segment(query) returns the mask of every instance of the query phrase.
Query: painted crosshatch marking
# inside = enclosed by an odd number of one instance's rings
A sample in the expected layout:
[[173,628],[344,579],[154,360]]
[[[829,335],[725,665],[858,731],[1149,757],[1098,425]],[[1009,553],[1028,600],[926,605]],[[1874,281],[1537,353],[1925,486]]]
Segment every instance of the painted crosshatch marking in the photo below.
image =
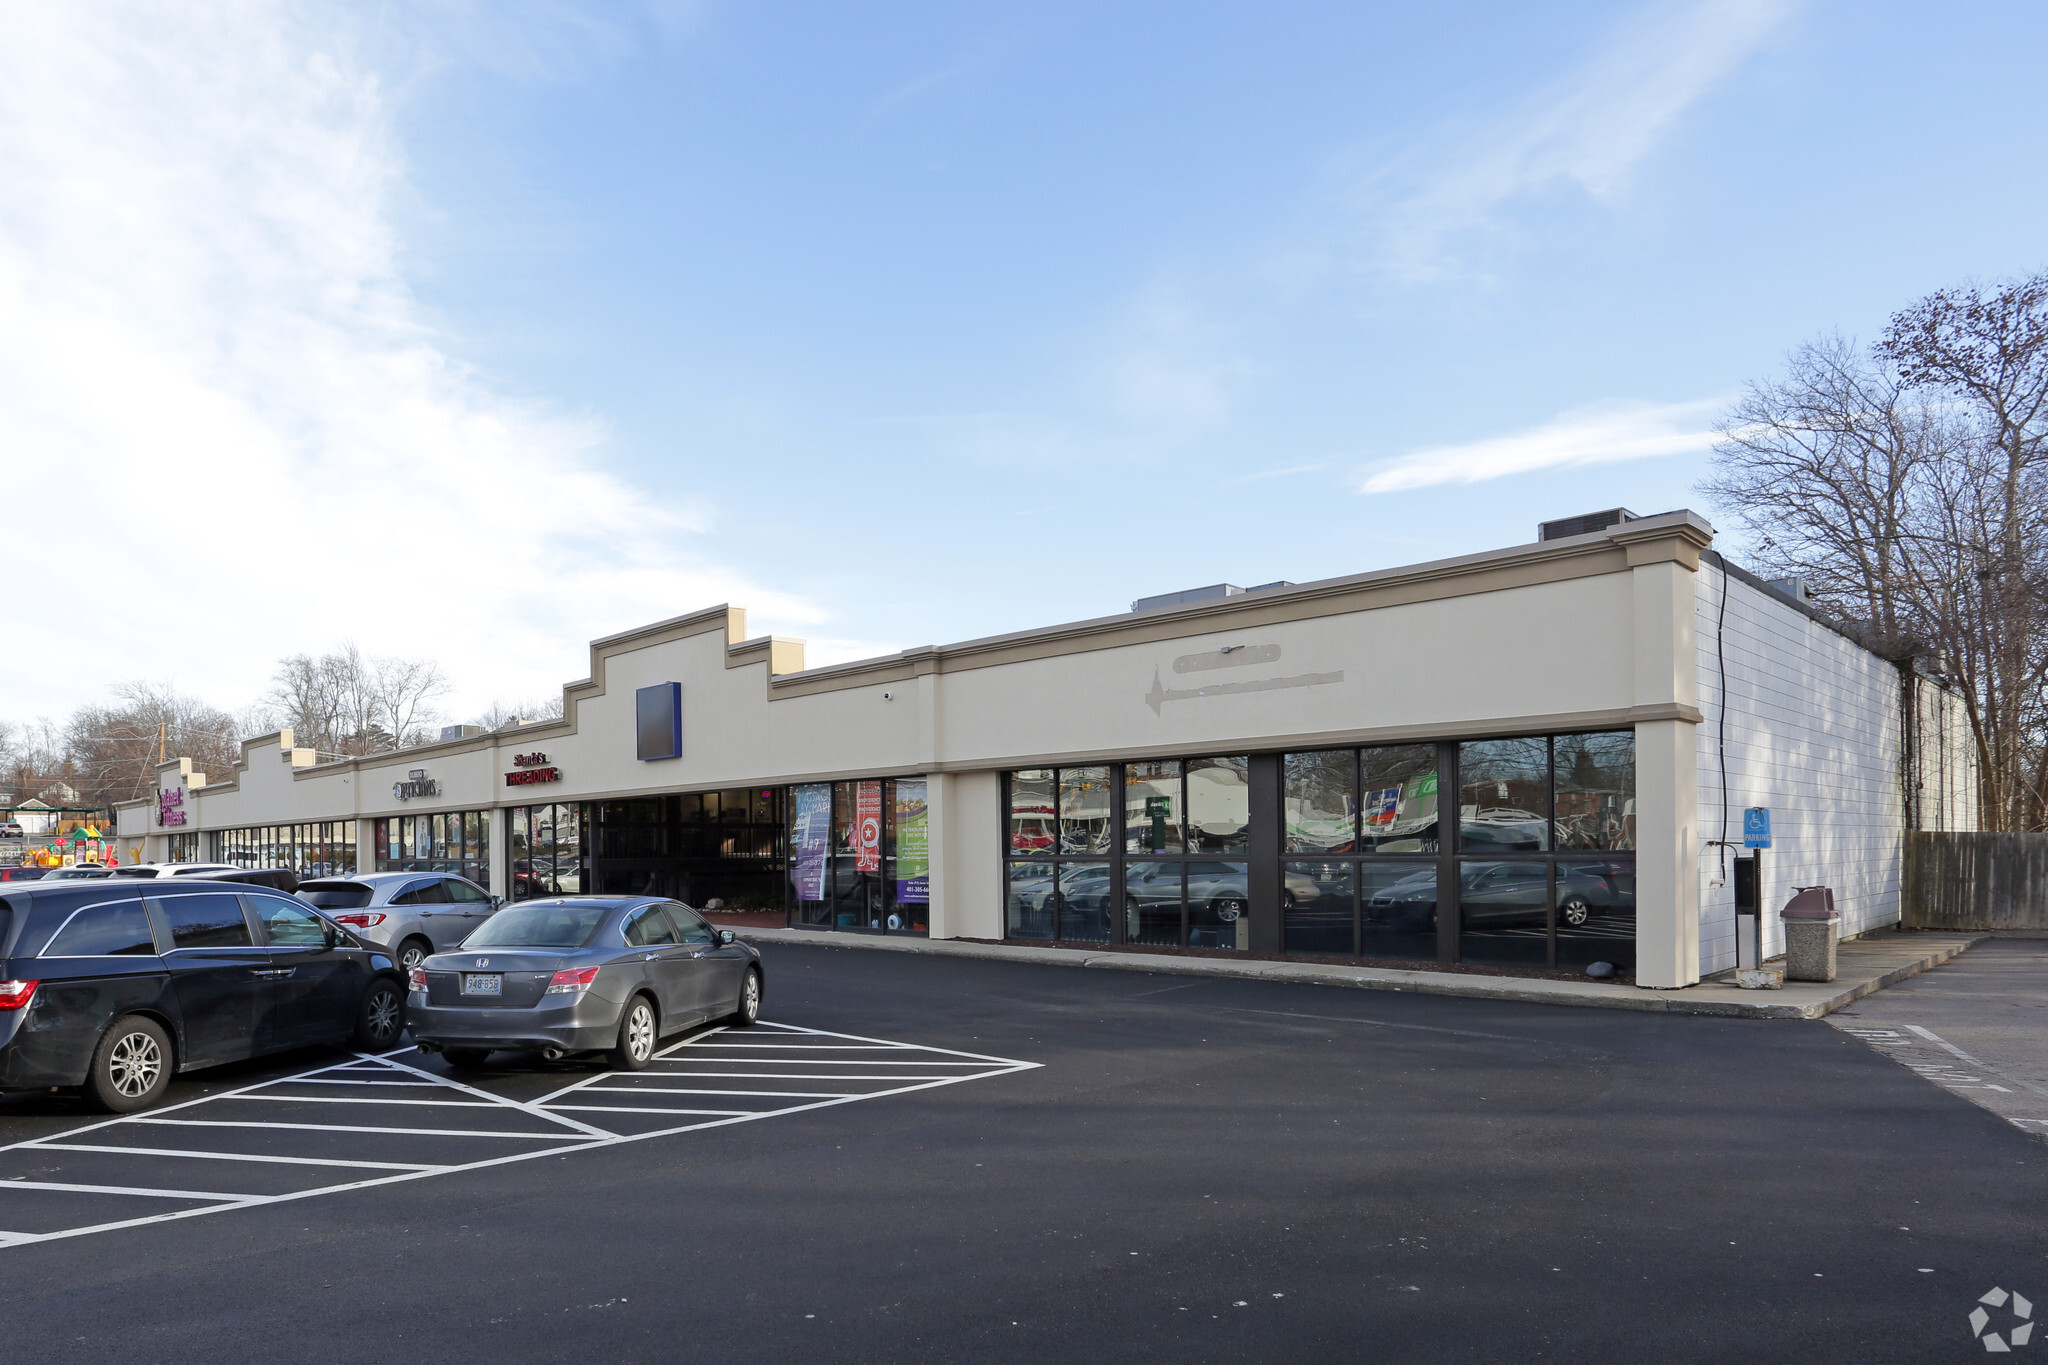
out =
[[[1039,1063],[764,1022],[744,1032],[717,1027],[665,1048],[644,1072],[599,1071],[532,1100],[520,1101],[401,1062],[412,1050],[354,1057],[325,1067],[0,1148],[0,1248],[89,1235],[464,1172],[895,1096],[1036,1069]],[[376,1152],[378,1159],[332,1156],[336,1134],[360,1135],[355,1150]],[[60,1195],[29,1210],[17,1195]],[[110,1206],[132,1205],[131,1216],[106,1217]]]

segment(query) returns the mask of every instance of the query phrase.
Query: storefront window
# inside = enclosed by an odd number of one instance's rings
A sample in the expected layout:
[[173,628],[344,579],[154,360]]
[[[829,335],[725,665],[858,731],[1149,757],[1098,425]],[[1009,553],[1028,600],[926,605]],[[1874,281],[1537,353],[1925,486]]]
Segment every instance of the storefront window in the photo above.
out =
[[[224,830],[210,834],[214,850],[213,860],[251,869],[285,867],[302,878],[352,874],[357,870],[356,821],[330,821]],[[196,841],[186,857],[178,857],[179,849],[173,848],[173,861],[197,860]]]
[[[1291,952],[1405,961],[1451,960],[1570,968],[1599,960],[1634,965],[1634,734],[1620,732],[1373,746],[1263,756],[1192,757],[1013,772],[1006,777],[1007,853],[1005,932],[1016,938],[1247,951],[1260,942]],[[1440,784],[1453,780],[1460,799],[1455,847],[1440,804]],[[1277,851],[1261,863],[1248,857],[1258,846]]]
[[1177,853],[1184,851],[1181,763],[1171,760],[1124,764],[1124,792],[1125,852],[1142,854]]
[[1635,768],[1633,731],[1465,743],[1459,749],[1459,961],[1490,964],[1577,967],[1603,959],[1625,969],[1635,963]]
[[1110,791],[1110,770],[1106,766],[1059,770],[1059,852],[1063,855],[1108,854],[1111,850],[1113,819]]
[[[792,788],[787,836],[791,850],[789,885],[792,922],[798,925],[922,934],[928,932],[930,889],[930,818],[927,782],[922,778],[807,784]],[[1048,846],[1054,841],[1056,818],[1050,773],[1023,798],[1030,809],[1021,821],[1012,815],[1010,842],[1028,847]]]
[[375,871],[432,871],[454,873],[490,890],[490,811],[463,812],[391,817],[374,821]]
[[510,859],[511,899],[520,900],[546,896],[577,894],[584,889],[583,828],[581,804],[545,804],[512,809],[506,813]]

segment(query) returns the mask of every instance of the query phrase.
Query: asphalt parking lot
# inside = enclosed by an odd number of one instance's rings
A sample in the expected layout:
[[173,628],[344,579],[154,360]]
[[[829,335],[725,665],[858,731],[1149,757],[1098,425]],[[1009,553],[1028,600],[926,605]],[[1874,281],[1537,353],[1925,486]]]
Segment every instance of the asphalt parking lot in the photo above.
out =
[[769,1360],[1833,1360],[1917,1362],[1981,1356],[1968,1316],[1993,1285],[2048,1301],[2048,1146],[1826,1024],[1682,1017],[770,945],[769,1027],[696,1037],[635,1078],[569,1063],[454,1078],[411,1051],[380,1061],[318,1051],[180,1080],[156,1123],[103,1127],[68,1101],[19,1095],[0,1105],[1,1230],[0,1304],[17,1345],[56,1360]]

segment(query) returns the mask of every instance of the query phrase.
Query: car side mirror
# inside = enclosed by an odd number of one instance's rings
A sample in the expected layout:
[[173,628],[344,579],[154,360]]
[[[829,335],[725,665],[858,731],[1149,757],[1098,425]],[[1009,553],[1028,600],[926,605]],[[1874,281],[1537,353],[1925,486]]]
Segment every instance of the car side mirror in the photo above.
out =
[[339,929],[332,925],[325,925],[323,929],[324,943],[326,949],[331,950],[337,947],[341,943]]
[[736,936],[735,932],[729,929],[722,929],[718,931],[718,940],[721,945],[730,945],[736,941]]
[[503,897],[496,895],[489,896],[489,904],[492,911],[501,908],[504,903]]

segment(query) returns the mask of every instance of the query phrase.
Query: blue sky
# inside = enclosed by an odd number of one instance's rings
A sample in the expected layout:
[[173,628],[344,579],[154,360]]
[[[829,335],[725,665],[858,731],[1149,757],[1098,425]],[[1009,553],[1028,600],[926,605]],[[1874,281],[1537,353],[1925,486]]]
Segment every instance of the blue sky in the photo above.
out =
[[2048,13],[2019,2],[1954,7],[1728,2],[1638,5],[1085,4],[204,6],[185,11],[13,5],[0,124],[0,447],[30,493],[94,510],[19,532],[28,555],[96,566],[123,584],[114,630],[86,645],[60,615],[28,625],[50,647],[0,663],[0,715],[63,711],[121,677],[169,678],[232,707],[259,691],[271,659],[349,637],[371,652],[437,654],[456,682],[452,714],[582,677],[589,637],[728,599],[752,606],[755,630],[809,637],[813,663],[1119,611],[1135,596],[1217,581],[1305,580],[1527,541],[1538,519],[1622,504],[1644,513],[1693,504],[1715,412],[1798,340],[1832,329],[1863,337],[1925,289],[2041,268],[2043,116],[2034,68]]

